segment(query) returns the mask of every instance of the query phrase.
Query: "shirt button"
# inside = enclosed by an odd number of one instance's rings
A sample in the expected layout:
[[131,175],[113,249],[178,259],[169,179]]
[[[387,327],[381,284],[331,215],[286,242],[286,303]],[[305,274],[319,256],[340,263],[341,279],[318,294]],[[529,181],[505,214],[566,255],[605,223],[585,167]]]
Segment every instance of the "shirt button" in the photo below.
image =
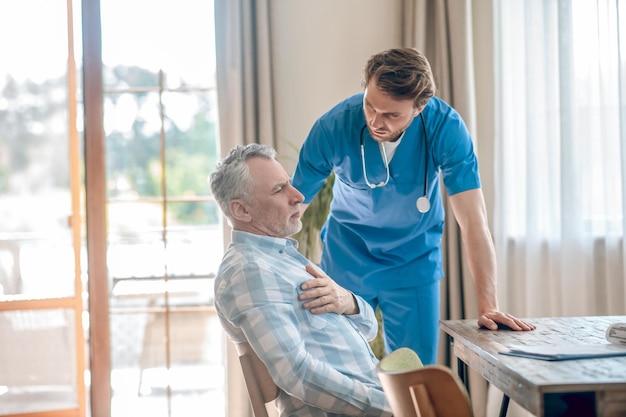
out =
[[284,253],[284,250],[279,250],[279,253],[282,254]]

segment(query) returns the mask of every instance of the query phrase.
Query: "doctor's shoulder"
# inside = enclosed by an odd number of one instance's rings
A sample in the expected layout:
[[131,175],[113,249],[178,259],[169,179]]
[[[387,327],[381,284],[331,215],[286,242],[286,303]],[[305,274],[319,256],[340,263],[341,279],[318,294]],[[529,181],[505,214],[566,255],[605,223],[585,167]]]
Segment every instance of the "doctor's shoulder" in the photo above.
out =
[[363,124],[365,120],[363,112],[363,93],[358,93],[343,100],[335,105],[330,109],[319,117],[318,122],[320,123],[327,129],[335,131],[348,129],[352,128],[357,129]]

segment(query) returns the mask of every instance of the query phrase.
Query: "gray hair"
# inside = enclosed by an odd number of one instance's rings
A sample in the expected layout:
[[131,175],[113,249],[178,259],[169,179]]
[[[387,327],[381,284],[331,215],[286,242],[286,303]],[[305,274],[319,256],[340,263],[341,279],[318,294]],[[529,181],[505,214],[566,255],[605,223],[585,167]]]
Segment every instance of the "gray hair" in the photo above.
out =
[[231,219],[231,214],[229,208],[230,201],[234,199],[242,199],[248,203],[248,197],[252,190],[252,180],[246,161],[251,158],[260,157],[273,160],[276,156],[276,151],[272,148],[266,145],[254,143],[245,145],[239,145],[231,149],[228,154],[224,159],[217,163],[215,170],[210,175],[209,180],[212,192],[222,211],[227,218]]

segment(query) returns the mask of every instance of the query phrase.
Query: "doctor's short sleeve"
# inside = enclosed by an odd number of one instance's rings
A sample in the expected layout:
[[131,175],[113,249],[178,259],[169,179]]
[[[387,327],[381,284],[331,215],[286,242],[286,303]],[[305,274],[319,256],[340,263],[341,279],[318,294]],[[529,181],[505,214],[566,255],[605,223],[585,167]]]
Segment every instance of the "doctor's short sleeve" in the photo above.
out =
[[436,164],[440,166],[445,187],[449,195],[481,187],[478,162],[470,134],[464,122],[456,111],[450,109],[444,120],[436,129],[435,137],[432,145]]

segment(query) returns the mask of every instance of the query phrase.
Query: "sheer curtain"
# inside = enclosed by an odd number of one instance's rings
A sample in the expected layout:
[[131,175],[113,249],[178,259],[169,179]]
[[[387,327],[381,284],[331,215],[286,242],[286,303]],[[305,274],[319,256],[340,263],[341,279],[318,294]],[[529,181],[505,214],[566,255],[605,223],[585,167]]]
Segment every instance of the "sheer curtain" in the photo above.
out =
[[602,1],[576,0],[495,1],[496,85],[495,191],[494,232],[500,272],[499,289],[502,308],[523,317],[626,314],[626,290],[624,270],[624,201],[626,182],[626,85],[626,61],[626,12],[619,0]]

